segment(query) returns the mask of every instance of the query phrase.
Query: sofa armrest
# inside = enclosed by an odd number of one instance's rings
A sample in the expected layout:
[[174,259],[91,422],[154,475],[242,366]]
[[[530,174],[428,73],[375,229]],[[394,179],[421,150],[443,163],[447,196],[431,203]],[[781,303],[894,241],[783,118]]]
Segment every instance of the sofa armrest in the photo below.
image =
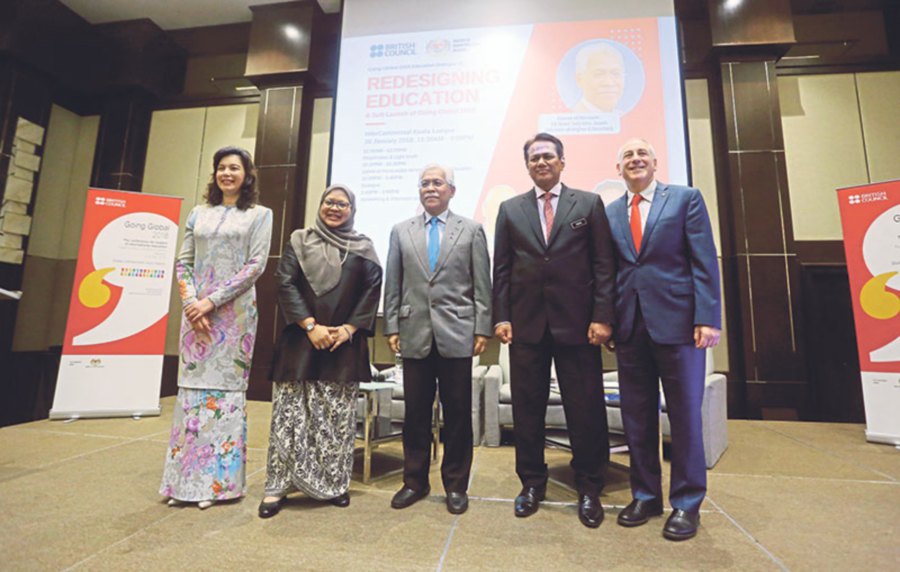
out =
[[702,405],[702,418],[704,450],[707,468],[713,468],[728,446],[727,403],[727,378],[722,374],[712,374],[706,378],[704,394]]
[[503,379],[503,374],[499,365],[493,365],[488,367],[483,378],[484,396],[484,445],[491,447],[498,447],[500,444],[500,435],[499,412],[500,389]]
[[473,367],[472,376],[472,416],[473,446],[480,446],[483,442],[484,416],[484,378],[488,370],[488,366],[477,365]]

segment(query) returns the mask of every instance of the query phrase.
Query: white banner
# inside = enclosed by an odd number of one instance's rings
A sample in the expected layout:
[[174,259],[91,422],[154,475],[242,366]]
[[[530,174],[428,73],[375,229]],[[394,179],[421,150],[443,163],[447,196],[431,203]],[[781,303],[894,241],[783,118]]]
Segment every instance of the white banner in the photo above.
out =
[[49,418],[96,417],[158,415],[167,319],[171,291],[181,198],[111,190],[89,189],[84,221],[55,396]]

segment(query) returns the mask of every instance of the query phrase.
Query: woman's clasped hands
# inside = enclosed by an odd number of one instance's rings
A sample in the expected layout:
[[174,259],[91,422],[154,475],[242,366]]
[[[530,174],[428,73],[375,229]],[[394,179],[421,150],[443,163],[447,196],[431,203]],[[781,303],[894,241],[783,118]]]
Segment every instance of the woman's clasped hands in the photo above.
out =
[[316,324],[313,328],[307,332],[307,334],[314,348],[318,350],[323,350],[327,349],[332,352],[336,350],[345,343],[352,341],[352,337],[356,330],[354,326],[347,324],[336,326],[328,326],[321,324]]
[[208,314],[214,310],[216,306],[207,298],[195,301],[185,306],[184,313],[190,323],[192,328],[196,333],[201,334],[209,335],[211,328],[210,320]]

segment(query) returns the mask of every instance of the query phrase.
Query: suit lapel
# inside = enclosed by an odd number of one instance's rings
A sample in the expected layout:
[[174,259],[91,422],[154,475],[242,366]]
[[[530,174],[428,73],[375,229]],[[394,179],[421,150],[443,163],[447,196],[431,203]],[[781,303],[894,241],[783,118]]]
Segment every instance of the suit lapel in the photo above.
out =
[[439,257],[435,269],[435,275],[439,272],[449,257],[451,251],[455,245],[461,233],[463,220],[458,216],[449,211],[441,243]]
[[564,185],[562,185],[553,224],[547,246],[551,244],[559,233],[561,228],[566,224],[570,213],[576,203],[575,193]]
[[668,199],[669,193],[666,185],[657,182],[657,188],[655,192],[646,224],[643,232],[642,245],[642,252],[646,250],[653,230],[663,210]]
[[546,246],[545,242],[543,229],[540,221],[540,217],[537,208],[536,195],[533,189],[522,195],[521,206],[523,213],[533,232],[537,241],[542,247]]
[[408,229],[409,237],[412,245],[423,271],[426,276],[430,274],[428,265],[427,244],[426,235],[424,229],[424,216],[420,215],[413,218]]
[[614,232],[627,246],[627,253],[632,261],[636,260],[637,254],[631,234],[627,210],[627,192],[622,198],[618,199],[611,204],[609,210],[609,216],[611,224],[615,226]]

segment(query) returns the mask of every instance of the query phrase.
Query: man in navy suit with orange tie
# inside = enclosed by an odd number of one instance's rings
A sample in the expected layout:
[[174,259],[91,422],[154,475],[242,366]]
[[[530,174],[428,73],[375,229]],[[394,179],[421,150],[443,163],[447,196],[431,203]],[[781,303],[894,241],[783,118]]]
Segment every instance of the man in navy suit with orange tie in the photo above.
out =
[[622,418],[630,453],[632,501],[618,516],[620,526],[638,526],[663,513],[659,441],[659,385],[661,380],[666,400],[672,440],[670,501],[673,511],[663,527],[664,538],[681,541],[695,536],[699,523],[699,508],[706,493],[706,471],[701,422],[701,408],[705,378],[705,352],[720,341],[721,307],[717,256],[707,211],[699,189],[661,183],[654,179],[657,162],[652,145],[641,139],[631,139],[619,149],[617,167],[628,188],[626,194],[608,207],[608,215],[617,253],[615,341],[618,364]]

